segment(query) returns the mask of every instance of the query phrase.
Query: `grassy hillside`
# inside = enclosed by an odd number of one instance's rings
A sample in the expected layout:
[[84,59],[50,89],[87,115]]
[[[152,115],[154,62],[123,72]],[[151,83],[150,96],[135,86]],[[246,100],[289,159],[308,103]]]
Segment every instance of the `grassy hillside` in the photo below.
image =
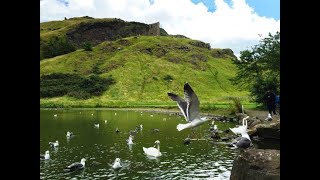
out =
[[[52,21],[40,23],[40,60],[54,57],[58,55],[66,54],[80,48],[82,48],[84,43],[89,43],[93,45],[96,45],[104,41],[116,40],[121,38],[133,36],[138,35],[153,35],[156,33],[157,25],[151,24],[147,24],[136,22],[127,22],[117,18],[101,18],[95,19],[91,17],[86,16],[82,17],[77,17],[63,20],[59,21]],[[164,29],[160,28],[160,35],[168,35]]]
[[178,38],[171,36],[135,36],[113,41],[104,42],[94,47],[92,51],[87,51],[80,49],[70,53],[52,58],[40,61],[40,76],[47,75],[53,73],[73,73],[85,77],[96,74],[102,77],[107,77],[112,76],[115,81],[101,96],[95,97],[88,99],[78,99],[66,96],[51,98],[43,98],[39,100],[42,107],[114,107],[125,106],[129,107],[138,106],[155,106],[170,105],[175,107],[175,103],[170,100],[167,96],[167,92],[173,92],[183,96],[183,84],[187,81],[198,95],[202,105],[219,103],[217,104],[229,103],[228,97],[232,96],[247,97],[248,91],[242,91],[231,85],[228,79],[234,76],[236,69],[231,60],[230,50],[213,49],[203,46],[202,42],[185,38]]

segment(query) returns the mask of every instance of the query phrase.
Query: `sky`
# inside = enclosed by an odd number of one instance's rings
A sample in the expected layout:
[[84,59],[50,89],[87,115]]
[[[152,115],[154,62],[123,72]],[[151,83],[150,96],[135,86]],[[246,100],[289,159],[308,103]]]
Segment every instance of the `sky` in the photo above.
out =
[[280,30],[280,0],[40,0],[40,22],[44,22],[56,20],[62,20],[65,18],[88,16],[95,18],[119,18],[125,21],[134,21],[148,24],[160,22],[160,27],[166,30],[167,33],[174,35],[178,34],[183,35],[195,40],[199,40],[210,44],[212,48],[228,48],[232,49],[235,55],[239,57],[241,51],[248,49],[259,43],[262,38],[267,37],[269,33],[274,34]]

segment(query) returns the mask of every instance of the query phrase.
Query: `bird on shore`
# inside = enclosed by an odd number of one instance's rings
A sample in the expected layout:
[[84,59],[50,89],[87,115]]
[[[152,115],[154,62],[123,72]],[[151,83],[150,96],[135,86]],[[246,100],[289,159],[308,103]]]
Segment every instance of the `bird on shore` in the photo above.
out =
[[249,116],[245,118],[243,118],[243,125],[235,129],[236,128],[231,128],[230,130],[235,134],[241,134],[241,137],[239,137],[233,140],[233,142],[231,142],[230,146],[232,146],[236,147],[240,149],[245,149],[251,147],[253,145],[251,141],[250,137],[247,132],[248,132],[247,127],[247,119]]
[[247,119],[250,117],[248,116],[244,118],[243,118],[242,122],[242,126],[237,127],[233,128],[228,128],[235,134],[241,134],[242,132],[246,132],[247,130]]
[[72,172],[77,170],[81,170],[85,168],[85,163],[86,159],[84,157],[83,159],[82,157],[81,162],[77,162],[70,164],[72,165],[67,166],[64,168],[64,172]]
[[185,129],[190,128],[196,127],[204,123],[210,119],[205,117],[200,119],[199,106],[200,103],[197,96],[193,90],[188,83],[184,83],[184,98],[186,99],[183,99],[177,95],[172,93],[168,93],[168,95],[172,100],[177,102],[177,104],[183,115],[188,123],[184,124],[178,124],[177,126],[177,130],[180,131]]

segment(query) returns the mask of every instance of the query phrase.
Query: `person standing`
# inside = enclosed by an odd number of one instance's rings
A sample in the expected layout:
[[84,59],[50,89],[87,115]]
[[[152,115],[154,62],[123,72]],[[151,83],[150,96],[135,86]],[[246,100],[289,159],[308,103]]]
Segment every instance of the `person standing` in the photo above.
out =
[[275,93],[272,92],[271,89],[269,89],[266,94],[265,94],[263,99],[266,104],[270,115],[272,115],[272,112],[275,116],[277,114],[276,111],[276,97]]

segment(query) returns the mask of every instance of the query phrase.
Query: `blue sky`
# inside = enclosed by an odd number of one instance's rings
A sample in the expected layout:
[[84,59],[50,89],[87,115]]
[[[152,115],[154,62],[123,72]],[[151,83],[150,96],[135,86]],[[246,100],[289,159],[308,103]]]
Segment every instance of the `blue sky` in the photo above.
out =
[[[274,18],[275,20],[279,20],[280,18],[280,0],[246,0],[246,1],[255,11],[258,15],[263,16]],[[191,0],[192,2],[196,4],[200,2],[201,2],[207,7],[209,12],[214,12],[216,9],[215,5],[213,0]],[[232,5],[232,1],[230,0],[224,0],[224,2],[225,2],[231,6]]]
[[212,48],[231,48],[238,58],[241,51],[248,49],[259,43],[259,41],[270,33],[273,34],[277,31],[280,31],[280,0],[40,0],[40,22],[59,20],[66,18],[88,16],[95,18],[119,18],[126,21],[134,21],[148,24],[160,22],[160,27],[164,29],[170,34],[179,34],[184,35],[192,39],[199,40],[210,44]]

